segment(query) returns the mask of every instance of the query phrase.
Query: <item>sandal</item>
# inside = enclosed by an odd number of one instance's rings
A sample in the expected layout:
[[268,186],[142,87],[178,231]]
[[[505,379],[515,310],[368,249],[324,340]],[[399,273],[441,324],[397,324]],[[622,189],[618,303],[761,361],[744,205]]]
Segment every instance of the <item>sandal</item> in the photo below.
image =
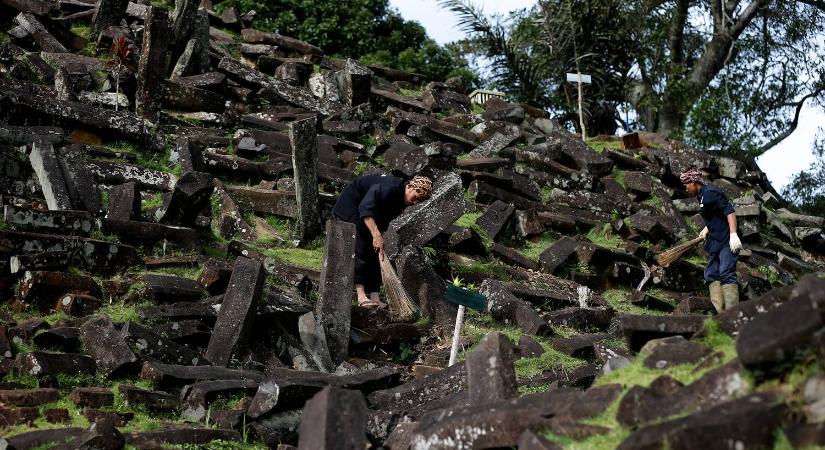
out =
[[378,309],[385,308],[386,306],[387,305],[381,302],[376,302],[370,299],[367,300],[362,302],[360,300],[358,303],[358,307],[364,308],[367,309]]

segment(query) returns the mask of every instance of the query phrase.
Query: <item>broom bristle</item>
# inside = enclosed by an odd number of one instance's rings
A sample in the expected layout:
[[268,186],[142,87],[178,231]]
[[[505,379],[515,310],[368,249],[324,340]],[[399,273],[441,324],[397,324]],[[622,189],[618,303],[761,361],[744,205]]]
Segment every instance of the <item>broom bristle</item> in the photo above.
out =
[[700,237],[696,237],[688,242],[681,244],[657,254],[655,258],[657,263],[661,267],[667,267],[678,259],[687,252],[704,240]]
[[418,310],[417,306],[411,299],[402,284],[391,264],[388,258],[384,257],[379,257],[382,276],[391,314],[394,320],[403,321],[407,321],[413,319]]

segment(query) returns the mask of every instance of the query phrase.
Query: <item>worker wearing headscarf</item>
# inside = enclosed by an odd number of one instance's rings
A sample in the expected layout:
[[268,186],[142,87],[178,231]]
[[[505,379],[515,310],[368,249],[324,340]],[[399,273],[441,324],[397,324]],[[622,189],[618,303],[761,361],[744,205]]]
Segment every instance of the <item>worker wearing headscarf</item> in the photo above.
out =
[[398,177],[383,175],[367,175],[355,179],[343,190],[333,209],[333,213],[336,218],[356,225],[356,237],[355,284],[359,305],[366,307],[381,307],[386,305],[379,298],[379,291],[382,281],[378,255],[383,256],[384,244],[382,233],[388,228],[390,222],[401,214],[405,208],[430,198],[433,186],[432,182],[428,177],[417,176],[406,182]]
[[680,174],[680,180],[689,194],[697,196],[700,206],[700,213],[706,226],[699,234],[705,241],[704,248],[708,255],[708,261],[704,273],[704,278],[709,288],[711,301],[718,312],[736,305],[739,300],[739,296],[736,272],[737,255],[742,248],[742,244],[737,232],[737,219],[734,207],[722,191],[706,183],[702,171],[694,166]]

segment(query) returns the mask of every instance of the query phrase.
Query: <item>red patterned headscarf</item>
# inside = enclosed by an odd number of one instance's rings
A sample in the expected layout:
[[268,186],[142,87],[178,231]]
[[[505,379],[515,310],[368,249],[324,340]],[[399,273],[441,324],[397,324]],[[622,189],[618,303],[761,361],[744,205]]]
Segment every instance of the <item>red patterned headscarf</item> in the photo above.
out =
[[694,183],[705,184],[703,174],[701,170],[695,167],[691,167],[686,170],[680,175],[680,183],[685,184]]

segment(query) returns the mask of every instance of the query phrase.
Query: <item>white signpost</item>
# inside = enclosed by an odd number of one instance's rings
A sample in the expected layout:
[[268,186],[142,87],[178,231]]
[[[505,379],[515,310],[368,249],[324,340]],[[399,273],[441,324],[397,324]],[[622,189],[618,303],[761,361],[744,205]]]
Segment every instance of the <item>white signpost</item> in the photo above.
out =
[[566,81],[577,83],[578,87],[578,105],[582,140],[585,141],[587,136],[583,116],[583,84],[590,84],[592,80],[590,75],[578,73],[566,73]]

